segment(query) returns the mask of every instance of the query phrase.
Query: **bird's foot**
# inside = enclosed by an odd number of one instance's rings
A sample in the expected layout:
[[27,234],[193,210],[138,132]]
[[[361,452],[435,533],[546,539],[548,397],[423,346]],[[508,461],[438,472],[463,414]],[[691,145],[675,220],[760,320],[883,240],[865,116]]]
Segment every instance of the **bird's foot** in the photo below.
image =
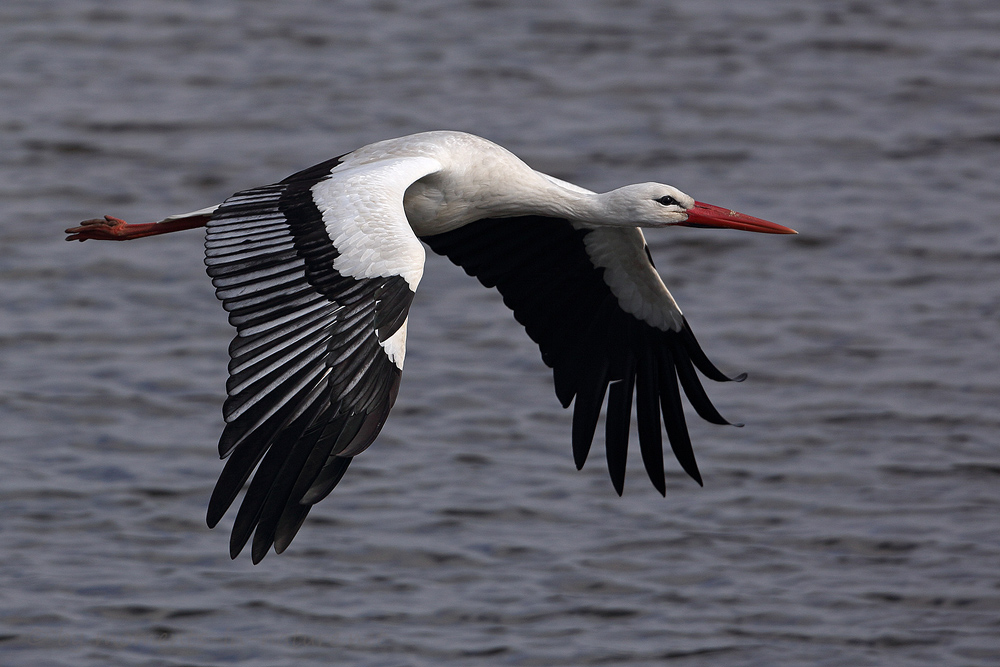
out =
[[123,220],[106,214],[103,218],[92,219],[81,222],[79,226],[66,229],[67,241],[104,240],[127,240],[135,237],[131,228],[145,227],[145,225],[131,225]]

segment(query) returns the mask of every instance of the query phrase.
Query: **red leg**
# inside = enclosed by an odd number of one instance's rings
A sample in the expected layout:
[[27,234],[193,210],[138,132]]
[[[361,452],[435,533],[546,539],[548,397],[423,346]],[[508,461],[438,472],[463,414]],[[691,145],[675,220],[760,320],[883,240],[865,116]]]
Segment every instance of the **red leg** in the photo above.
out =
[[66,229],[67,241],[104,240],[122,241],[205,226],[211,216],[203,215],[172,219],[156,223],[129,224],[118,218],[106,215],[102,218],[83,221],[79,226]]

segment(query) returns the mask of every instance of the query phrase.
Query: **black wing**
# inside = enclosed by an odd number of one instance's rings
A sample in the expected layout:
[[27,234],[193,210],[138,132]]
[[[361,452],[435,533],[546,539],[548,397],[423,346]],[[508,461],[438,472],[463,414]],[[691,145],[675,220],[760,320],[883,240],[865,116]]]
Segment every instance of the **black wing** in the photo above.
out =
[[367,448],[378,434],[397,395],[401,370],[380,345],[403,325],[414,294],[402,277],[360,279],[340,274],[332,265],[338,254],[326,230],[309,188],[329,175],[338,158],[272,185],[237,193],[216,210],[207,226],[206,259],[209,274],[238,334],[232,341],[224,416],[227,424],[220,441],[220,456],[229,457],[211,498],[207,521],[214,528],[256,468],[236,518],[229,550],[235,559],[253,533],[252,559],[258,563],[273,544],[280,553],[291,541],[313,504],[324,498],[341,479],[353,456]]
[[681,404],[680,386],[700,416],[716,424],[727,424],[706,395],[695,369],[715,381],[742,380],[725,376],[706,358],[685,319],[680,330],[661,330],[624,311],[603,278],[604,271],[592,262],[583,243],[590,230],[576,229],[566,220],[534,216],[516,218],[484,219],[455,230],[421,238],[433,251],[446,256],[487,287],[496,287],[520,324],[539,346],[544,363],[553,369],[556,395],[565,408],[575,399],[572,434],[573,457],[579,470],[589,454],[602,406],[607,395],[606,452],[610,475],[617,493],[622,494],[633,397],[635,406],[642,459],[650,479],[659,492],[665,495],[660,412],[675,456],[685,471],[701,484]]

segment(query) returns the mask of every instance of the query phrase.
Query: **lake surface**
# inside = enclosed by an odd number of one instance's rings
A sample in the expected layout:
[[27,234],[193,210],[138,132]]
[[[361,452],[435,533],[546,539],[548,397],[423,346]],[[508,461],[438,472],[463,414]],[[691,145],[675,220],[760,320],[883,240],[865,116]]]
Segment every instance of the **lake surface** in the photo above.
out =
[[[576,666],[588,665],[771,666],[998,665],[1000,658],[1000,6],[991,0],[909,2],[685,1],[257,2],[6,0],[0,17],[0,664],[21,666]],[[648,233],[657,265],[711,358],[727,372],[749,372],[746,383],[707,387],[720,410],[743,429],[689,422],[705,485],[701,489],[668,460],[668,497],[658,497],[633,455],[622,499],[613,492],[598,445],[582,473],[571,463],[570,413],[560,408],[537,350],[495,295],[440,257],[431,257],[411,314],[406,372],[396,408],[378,442],[355,462],[342,484],[311,515],[288,552],[257,565],[227,558],[230,517],[208,531],[203,514],[221,464],[216,458],[230,329],[202,267],[202,231],[121,244],[65,244],[64,227],[107,212],[137,223],[202,207],[374,140],[437,128],[468,130],[503,144],[537,168],[599,191],[647,179],[671,183],[698,198],[797,228],[798,238],[674,229]]]

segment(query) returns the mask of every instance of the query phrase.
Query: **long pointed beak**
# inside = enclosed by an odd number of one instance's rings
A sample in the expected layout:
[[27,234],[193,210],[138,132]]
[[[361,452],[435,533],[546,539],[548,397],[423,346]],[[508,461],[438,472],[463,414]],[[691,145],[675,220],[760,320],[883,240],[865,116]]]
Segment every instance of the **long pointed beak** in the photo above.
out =
[[687,210],[688,217],[685,222],[678,223],[679,226],[683,226],[703,228],[727,228],[753,232],[777,234],[798,234],[795,230],[781,225],[724,208],[701,202],[695,202],[694,206]]

